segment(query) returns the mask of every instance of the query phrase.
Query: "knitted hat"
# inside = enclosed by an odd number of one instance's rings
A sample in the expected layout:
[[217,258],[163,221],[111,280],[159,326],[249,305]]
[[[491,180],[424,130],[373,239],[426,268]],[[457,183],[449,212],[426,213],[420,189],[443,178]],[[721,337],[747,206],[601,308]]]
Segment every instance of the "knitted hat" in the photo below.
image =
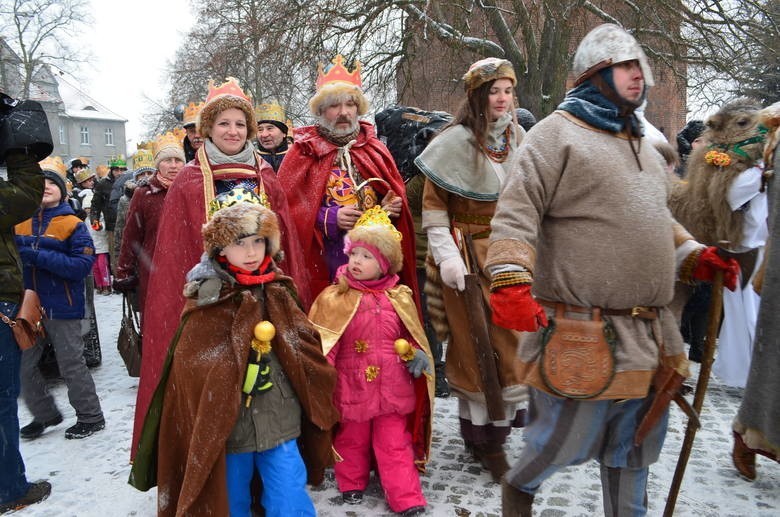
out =
[[222,208],[215,212],[211,219],[203,225],[202,232],[204,249],[210,258],[214,258],[224,248],[240,239],[248,236],[257,235],[265,238],[267,242],[266,255],[276,258],[280,251],[280,233],[276,214],[269,209],[261,205],[248,202],[243,202]]
[[343,64],[344,57],[339,54],[332,61],[325,71],[322,62],[318,66],[318,75],[316,83],[316,92],[309,102],[311,113],[320,117],[322,108],[346,95],[351,96],[358,106],[357,116],[364,115],[368,110],[368,102],[363,92],[360,74],[361,70],[361,65],[359,61],[355,61],[355,67],[351,73]]
[[499,79],[505,78],[510,80],[515,87],[517,82],[513,66],[511,62],[505,59],[493,58],[492,57],[480,60],[472,64],[466,73],[463,77],[465,90],[468,92],[479,88],[482,84]]
[[706,128],[703,121],[694,119],[689,121],[683,129],[677,134],[676,138],[678,153],[681,156],[686,156],[692,152],[692,143],[703,133]]
[[211,129],[219,114],[228,109],[235,108],[244,112],[247,126],[247,140],[251,140],[256,134],[256,126],[251,99],[243,91],[235,78],[228,77],[224,83],[218,87],[215,86],[213,80],[209,82],[209,90],[206,100],[197,117],[197,132],[205,139],[210,137]]
[[530,130],[537,122],[537,120],[533,113],[526,109],[522,108],[516,108],[515,112],[519,125],[526,131]]
[[381,207],[377,205],[364,212],[355,224],[352,230],[347,233],[345,240],[345,253],[356,247],[364,247],[376,255],[377,251],[383,257],[375,257],[380,264],[387,263],[388,269],[382,268],[384,274],[395,274],[401,270],[403,263],[403,255],[401,246],[402,234],[394,227],[387,214]]
[[171,132],[166,132],[166,133],[157,137],[154,143],[154,166],[157,168],[162,161],[169,158],[177,158],[183,162],[186,162],[181,140],[178,136]]

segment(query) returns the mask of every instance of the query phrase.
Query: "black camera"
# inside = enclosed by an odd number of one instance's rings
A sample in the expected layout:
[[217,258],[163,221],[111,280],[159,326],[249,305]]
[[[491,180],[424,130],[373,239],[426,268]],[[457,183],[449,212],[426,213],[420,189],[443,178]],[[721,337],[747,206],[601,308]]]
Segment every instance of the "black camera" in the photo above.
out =
[[7,152],[13,149],[25,150],[30,153],[39,161],[50,155],[53,150],[53,145],[51,133],[46,115],[40,103],[28,100],[22,101],[14,99],[5,94],[0,92],[0,165],[4,165]]

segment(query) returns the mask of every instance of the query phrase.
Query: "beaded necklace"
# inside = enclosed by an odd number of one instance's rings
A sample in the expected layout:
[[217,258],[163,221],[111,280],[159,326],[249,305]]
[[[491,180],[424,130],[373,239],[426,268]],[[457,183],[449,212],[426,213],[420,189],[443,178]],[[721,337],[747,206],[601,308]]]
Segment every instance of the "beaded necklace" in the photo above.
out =
[[492,161],[499,163],[503,163],[508,157],[510,146],[509,148],[508,142],[511,132],[509,125],[504,132],[500,139],[500,144],[497,146],[492,146],[485,144],[482,145],[483,150]]

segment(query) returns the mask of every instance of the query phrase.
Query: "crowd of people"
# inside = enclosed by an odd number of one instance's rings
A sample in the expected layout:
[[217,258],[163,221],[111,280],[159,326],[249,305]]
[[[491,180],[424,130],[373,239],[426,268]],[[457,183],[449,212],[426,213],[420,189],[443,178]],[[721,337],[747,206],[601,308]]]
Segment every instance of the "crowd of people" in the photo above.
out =
[[[705,124],[691,121],[678,137],[677,153],[663,141],[647,145],[652,128],[641,112],[654,76],[638,40],[617,25],[603,24],[584,36],[573,61],[574,85],[556,111],[539,121],[517,106],[518,77],[510,60],[489,57],[472,63],[463,76],[465,98],[460,108],[413,162],[421,174],[406,184],[393,156],[364,116],[370,113],[358,62],[351,71],[340,55],[318,70],[315,93],[308,103],[315,124],[294,128],[276,102],[255,105],[235,78],[209,84],[207,97],[182,109],[182,129],[158,136],[149,148],[136,151],[131,172],[122,156],[111,160],[103,177],[82,157],[65,164],[57,157],[32,156],[27,146],[5,152],[9,179],[0,183],[2,229],[0,311],[13,319],[23,287],[36,290],[46,315],[44,326],[78,420],[64,432],[67,439],[87,438],[107,426],[83,351],[86,279],[92,277],[96,293],[127,295],[141,316],[142,356],[131,449],[131,484],[142,491],[158,486],[158,515],[248,515],[261,506],[266,516],[317,515],[305,484],[319,485],[331,467],[344,504],[360,505],[374,469],[390,510],[404,516],[425,514],[427,504],[419,478],[429,460],[436,396],[456,396],[463,446],[502,488],[503,516],[531,516],[534,496],[542,483],[564,467],[594,459],[600,463],[605,515],[646,515],[648,473],[665,443],[669,407],[655,381],[662,371],[673,370],[681,380],[688,375],[688,359],[701,361],[710,283],[722,273],[724,286],[738,295],[739,310],[726,307],[726,322],[738,311],[741,335],[725,322],[717,372],[738,365],[734,383],[762,394],[767,370],[726,356],[767,354],[752,338],[777,343],[777,338],[755,333],[755,325],[776,325],[751,288],[765,256],[767,285],[776,284],[775,255],[763,251],[769,233],[765,165],[759,158],[767,128],[723,142],[730,113],[750,108],[732,105]],[[42,343],[20,353],[9,325],[0,325],[1,433],[12,438],[0,457],[0,513],[47,498],[51,485],[27,482],[17,437],[33,440],[63,420],[40,370]],[[733,161],[739,182],[720,193],[748,231],[730,247],[683,215],[697,203],[694,178],[706,167],[728,168]],[[778,441],[770,419],[755,417],[755,403],[745,404],[734,429],[734,462],[742,476],[755,478],[755,453],[778,459]],[[511,466],[504,445],[514,428],[524,428],[526,446]],[[34,420],[19,430],[16,399],[20,393]],[[753,256],[756,268],[745,271],[745,254]]]

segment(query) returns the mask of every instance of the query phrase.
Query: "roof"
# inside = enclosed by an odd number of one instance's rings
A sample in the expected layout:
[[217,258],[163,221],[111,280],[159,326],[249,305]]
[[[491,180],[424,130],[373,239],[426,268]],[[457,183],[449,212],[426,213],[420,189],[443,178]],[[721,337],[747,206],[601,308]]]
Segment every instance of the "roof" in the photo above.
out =
[[102,120],[109,120],[121,122],[127,122],[127,119],[110,110],[106,107],[69,82],[62,76],[58,74],[53,74],[58,84],[58,89],[65,108],[65,116],[73,118],[95,119]]

